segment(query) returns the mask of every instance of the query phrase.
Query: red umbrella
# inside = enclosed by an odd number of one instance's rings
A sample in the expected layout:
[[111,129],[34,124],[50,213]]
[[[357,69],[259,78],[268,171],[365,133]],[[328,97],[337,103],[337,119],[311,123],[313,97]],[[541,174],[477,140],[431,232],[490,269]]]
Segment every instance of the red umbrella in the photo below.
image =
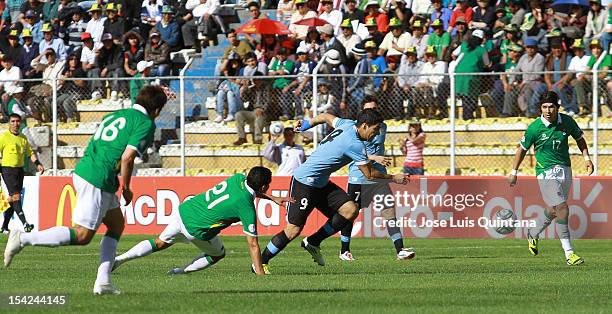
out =
[[303,25],[312,27],[323,26],[328,23],[326,20],[318,18],[319,17],[311,17],[313,18],[309,18],[303,19],[294,23],[296,25]]
[[254,34],[287,35],[292,33],[283,23],[269,19],[265,18],[259,19],[252,20],[246,23],[235,31],[238,33],[250,34]]

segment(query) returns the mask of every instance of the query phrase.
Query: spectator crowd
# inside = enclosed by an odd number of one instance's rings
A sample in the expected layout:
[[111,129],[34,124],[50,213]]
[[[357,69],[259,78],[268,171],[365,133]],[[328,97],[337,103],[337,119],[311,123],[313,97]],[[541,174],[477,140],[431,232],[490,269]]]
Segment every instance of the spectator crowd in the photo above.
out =
[[[354,118],[365,97],[376,97],[386,119],[447,118],[450,83],[447,75],[450,62],[462,56],[457,66],[456,93],[461,102],[463,120],[477,117],[479,104],[484,105],[490,116],[538,116],[536,101],[544,91],[555,91],[560,97],[564,111],[573,115],[585,115],[591,111],[591,69],[600,55],[609,48],[612,35],[611,4],[590,0],[588,5],[555,5],[549,0],[267,0],[262,3],[235,1],[236,7],[247,10],[248,21],[271,17],[286,24],[290,35],[241,35],[228,27],[235,9],[222,6],[234,0],[147,0],[143,1],[109,0],[82,1],[66,0],[0,0],[0,49],[3,69],[0,73],[3,115],[9,115],[8,102],[17,102],[22,111],[43,122],[50,119],[51,80],[58,79],[58,101],[61,120],[77,121],[76,104],[79,100],[126,97],[142,86],[120,78],[165,76],[177,73],[169,53],[186,48],[200,50],[218,43],[218,34],[227,34],[227,47],[218,70],[219,75],[228,77],[215,85],[217,122],[238,120],[238,125],[251,124],[263,129],[270,121],[302,118],[311,109],[313,86],[310,75],[318,62],[325,59],[318,71],[323,75],[317,85],[316,110]],[[612,57],[606,56],[600,68],[600,93],[607,104],[612,103],[609,71]],[[34,83],[22,83],[18,79],[41,79]],[[304,24],[304,18],[319,24]],[[545,71],[561,72],[552,74],[537,73]],[[473,75],[480,72],[490,72],[495,74]],[[84,78],[104,78],[93,81]]]

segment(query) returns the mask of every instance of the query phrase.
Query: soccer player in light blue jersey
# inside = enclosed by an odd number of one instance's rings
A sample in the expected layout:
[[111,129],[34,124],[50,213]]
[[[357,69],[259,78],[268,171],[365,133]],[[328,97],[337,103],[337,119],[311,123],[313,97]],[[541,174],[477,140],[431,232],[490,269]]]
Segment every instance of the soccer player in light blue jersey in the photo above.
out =
[[[382,199],[387,195],[392,195],[388,180],[371,180],[365,177],[355,162],[351,162],[349,166],[349,180],[347,190],[348,195],[353,199],[360,209],[369,207],[376,195],[381,195]],[[383,173],[387,173],[385,166],[391,165],[391,157],[385,157],[385,148],[384,143],[386,138],[387,126],[383,121],[379,133],[370,141],[366,142],[366,148],[369,160],[374,168]],[[403,260],[411,259],[415,256],[415,252],[410,248],[404,248],[403,240],[400,227],[396,224],[387,224],[387,230],[396,250],[396,259]],[[353,224],[349,222],[341,231],[341,250],[339,256],[340,260],[347,261],[355,260],[350,249],[350,244]],[[383,218],[396,220],[395,204],[388,202],[382,202],[384,207],[381,212]],[[375,99],[369,97],[364,100],[363,109],[377,109],[377,104]]]
[[346,192],[329,180],[329,175],[353,161],[367,179],[392,179],[395,183],[403,184],[407,183],[409,176],[402,174],[390,175],[379,171],[369,162],[366,143],[379,134],[383,119],[378,111],[371,109],[366,109],[360,112],[356,121],[338,118],[328,114],[322,114],[310,120],[303,120],[298,123],[297,129],[302,132],[320,124],[327,123],[335,127],[334,131],[324,138],[318,147],[306,161],[295,171],[291,182],[290,195],[296,202],[288,205],[287,210],[288,223],[284,230],[275,235],[268,244],[262,255],[262,261],[265,269],[269,271],[268,262],[283,249],[290,242],[300,234],[309,215],[315,207],[330,219],[316,232],[302,240],[301,246],[310,253],[314,261],[322,266],[326,263],[320,251],[320,243],[325,239],[341,230],[345,226],[356,218],[358,214],[358,207]]

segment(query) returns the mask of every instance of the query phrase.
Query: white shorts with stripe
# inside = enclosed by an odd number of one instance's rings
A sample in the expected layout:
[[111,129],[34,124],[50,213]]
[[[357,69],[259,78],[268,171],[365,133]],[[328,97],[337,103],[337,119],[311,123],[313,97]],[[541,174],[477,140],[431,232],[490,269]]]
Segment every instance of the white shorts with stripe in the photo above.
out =
[[546,204],[551,207],[556,206],[567,201],[570,187],[572,180],[572,172],[570,167],[560,165],[556,165],[537,176],[538,182],[543,199]]
[[186,229],[182,221],[179,213],[176,210],[172,215],[170,224],[163,230],[159,237],[163,242],[171,244],[182,242],[183,243],[192,243],[203,252],[213,257],[222,256],[225,254],[223,242],[218,236],[216,236],[209,240],[201,240],[193,237]]
[[120,207],[118,198],[116,194],[104,191],[94,186],[87,181],[76,174],[73,174],[73,182],[77,195],[77,199],[72,220],[75,224],[90,230],[97,230],[99,227],[108,210],[114,209]]

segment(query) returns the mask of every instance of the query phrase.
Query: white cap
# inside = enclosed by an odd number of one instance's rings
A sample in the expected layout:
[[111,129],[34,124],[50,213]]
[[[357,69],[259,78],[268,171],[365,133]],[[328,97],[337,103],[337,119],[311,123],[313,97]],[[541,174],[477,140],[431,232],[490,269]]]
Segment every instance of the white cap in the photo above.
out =
[[9,90],[7,90],[7,92],[10,96],[11,95],[19,93],[22,93],[24,90],[25,89],[21,86],[16,86]]
[[472,32],[472,36],[477,37],[481,39],[485,38],[484,37],[484,31],[481,29],[477,29]]
[[154,63],[153,61],[139,61],[137,65],[137,70],[138,72],[142,72],[146,69],[151,67],[155,64]]
[[296,51],[296,54],[304,53],[308,53],[309,51],[309,49],[307,47],[303,46],[299,46]]
[[327,51],[325,54],[326,60],[329,64],[336,65],[340,64],[341,60],[340,59],[340,55],[339,51],[338,51],[334,49]]

